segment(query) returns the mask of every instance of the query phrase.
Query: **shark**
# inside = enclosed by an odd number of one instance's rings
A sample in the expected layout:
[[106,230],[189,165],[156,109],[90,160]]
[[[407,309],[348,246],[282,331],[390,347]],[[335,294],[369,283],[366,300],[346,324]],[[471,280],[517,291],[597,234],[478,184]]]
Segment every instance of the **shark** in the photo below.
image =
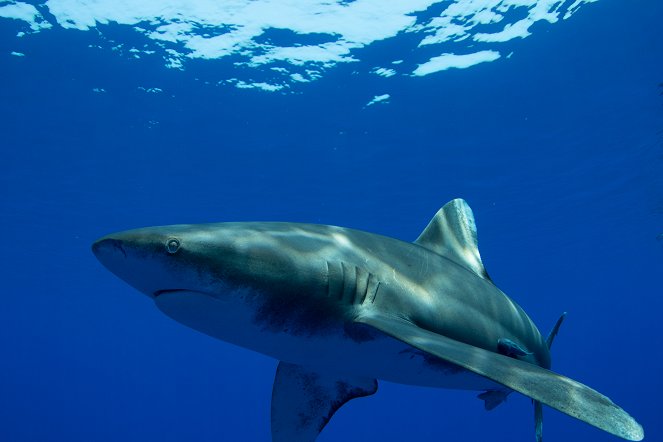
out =
[[151,299],[166,316],[207,335],[278,359],[271,400],[271,436],[273,442],[314,442],[337,410],[352,399],[376,394],[379,380],[417,386],[478,391],[486,409],[494,409],[514,391],[533,399],[536,441],[543,440],[543,404],[623,439],[637,441],[644,439],[644,429],[634,418],[604,395],[585,385],[551,370],[551,346],[564,318],[563,314],[545,338],[522,308],[494,284],[480,259],[474,215],[465,200],[455,199],[443,206],[413,243],[359,230],[327,225],[280,222],[235,222],[160,226],[134,229],[104,236],[92,244],[93,255],[111,272]]

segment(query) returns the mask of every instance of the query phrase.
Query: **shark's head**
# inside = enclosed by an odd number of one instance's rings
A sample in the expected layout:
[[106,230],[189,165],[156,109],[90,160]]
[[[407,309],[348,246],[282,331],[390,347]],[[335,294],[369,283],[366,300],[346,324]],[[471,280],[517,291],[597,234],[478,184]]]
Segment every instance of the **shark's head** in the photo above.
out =
[[[213,336],[226,340],[241,339],[237,334],[240,322],[256,324],[257,328],[277,331],[298,328],[324,327],[324,318],[320,318],[320,302],[313,301],[316,293],[327,294],[327,269],[324,259],[320,259],[320,252],[326,245],[320,235],[278,223],[221,223],[201,225],[179,225],[143,228],[116,233],[101,238],[93,244],[92,249],[98,260],[114,274],[141,292],[153,299],[162,311],[176,320]],[[233,330],[232,323],[238,324]],[[241,346],[247,343],[238,341]]]
[[166,292],[181,290],[196,292],[209,291],[214,278],[212,276],[215,271],[208,260],[201,259],[203,254],[215,249],[219,251],[229,242],[219,238],[212,239],[197,227],[184,225],[152,227],[119,232],[102,237],[93,244],[92,249],[98,260],[114,274],[141,292],[154,298]]
[[[323,263],[313,262],[286,231],[281,232],[278,224],[258,223],[224,223],[201,225],[178,225],[143,228],[116,233],[102,237],[93,244],[92,249],[98,260],[114,274],[149,297],[157,297],[165,293],[177,291],[201,292],[220,296],[228,288],[241,287],[274,291],[280,285],[300,285],[308,287],[324,282]],[[297,281],[300,277],[307,280]]]

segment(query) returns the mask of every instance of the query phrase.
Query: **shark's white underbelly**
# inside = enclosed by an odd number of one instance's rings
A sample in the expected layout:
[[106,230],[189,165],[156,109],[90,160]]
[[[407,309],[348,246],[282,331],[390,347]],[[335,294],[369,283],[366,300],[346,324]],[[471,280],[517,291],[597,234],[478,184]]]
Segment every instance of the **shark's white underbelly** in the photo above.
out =
[[475,390],[504,389],[504,387],[455,365],[448,363],[418,350],[365,325],[344,325],[333,321],[327,324],[315,324],[311,327],[296,328],[286,320],[276,325],[256,320],[256,311],[252,306],[230,302],[201,293],[180,291],[161,294],[154,302],[168,316],[185,325],[215,338],[256,351],[283,361],[313,368],[321,372],[334,373],[372,378],[403,384],[443,388]]

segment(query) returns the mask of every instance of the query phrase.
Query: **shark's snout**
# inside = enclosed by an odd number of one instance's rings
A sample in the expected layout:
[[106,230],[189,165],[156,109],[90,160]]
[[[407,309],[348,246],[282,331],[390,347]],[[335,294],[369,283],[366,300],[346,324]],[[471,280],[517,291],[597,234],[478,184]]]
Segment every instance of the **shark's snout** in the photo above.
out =
[[115,254],[119,254],[125,258],[126,258],[127,254],[123,244],[122,240],[110,237],[103,237],[93,243],[92,250],[96,257],[100,260],[107,256]]
[[101,264],[113,273],[123,279],[126,279],[132,272],[131,254],[132,248],[130,244],[120,235],[114,234],[105,236],[99,239],[92,244],[92,252]]
[[92,243],[92,252],[101,264],[117,276],[141,291],[153,293],[155,281],[159,279],[155,272],[162,272],[153,260],[149,259],[148,242],[140,240],[140,236],[131,231],[111,234],[103,237]]
[[151,297],[160,292],[175,289],[198,290],[198,268],[195,264],[195,240],[184,228],[176,226],[135,229],[113,233],[102,237],[93,243],[91,248],[93,253],[100,263],[114,274],[141,292]]

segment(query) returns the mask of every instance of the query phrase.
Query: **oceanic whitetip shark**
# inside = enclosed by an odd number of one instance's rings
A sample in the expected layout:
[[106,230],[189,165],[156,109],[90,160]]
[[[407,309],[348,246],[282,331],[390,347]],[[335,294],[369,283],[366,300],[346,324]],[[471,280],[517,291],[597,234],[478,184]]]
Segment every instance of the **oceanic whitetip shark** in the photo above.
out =
[[542,440],[542,403],[622,438],[637,441],[644,438],[643,428],[627,413],[597,391],[549,370],[551,365],[550,348],[564,315],[545,339],[524,311],[492,283],[480,259],[473,213],[464,200],[456,199],[442,207],[414,243],[347,228],[311,224],[256,222],[149,227],[108,235],[93,243],[93,253],[110,271],[152,299],[160,310],[178,322],[216,338],[268,355],[279,360],[272,392],[271,425],[273,442],[313,442],[336,411],[350,399],[375,394],[378,379],[410,385],[477,390],[487,409],[496,407],[514,390],[533,399],[536,439]]

